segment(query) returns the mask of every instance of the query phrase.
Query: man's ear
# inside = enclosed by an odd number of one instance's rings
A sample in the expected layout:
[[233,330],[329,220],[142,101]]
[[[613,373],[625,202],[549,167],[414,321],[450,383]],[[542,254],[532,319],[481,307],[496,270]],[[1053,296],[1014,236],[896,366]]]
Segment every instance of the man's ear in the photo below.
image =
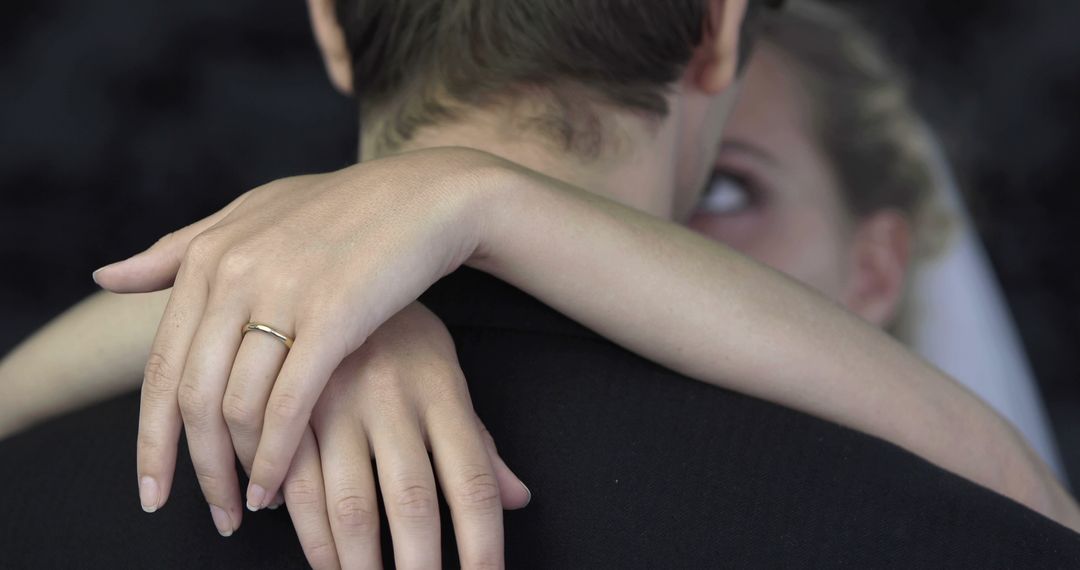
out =
[[312,28],[331,82],[337,90],[344,94],[349,95],[353,94],[352,58],[347,48],[344,33],[337,18],[335,8],[335,0],[308,0],[308,4]]
[[895,319],[905,293],[912,246],[912,235],[910,223],[904,215],[894,210],[884,210],[872,215],[860,222],[853,240],[850,277],[843,301],[847,308],[870,323],[883,327]]
[[710,0],[707,7],[706,22],[704,22],[702,40],[695,50],[687,69],[686,78],[698,89],[706,94],[715,95],[727,89],[735,80],[739,58],[740,35],[747,8],[747,0]]

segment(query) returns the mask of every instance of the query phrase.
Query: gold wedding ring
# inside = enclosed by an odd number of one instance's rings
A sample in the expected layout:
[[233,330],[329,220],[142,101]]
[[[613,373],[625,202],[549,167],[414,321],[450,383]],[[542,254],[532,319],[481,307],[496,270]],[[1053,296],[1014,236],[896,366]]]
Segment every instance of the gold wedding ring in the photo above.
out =
[[285,345],[287,349],[291,349],[293,343],[293,339],[270,326],[262,323],[254,322],[248,322],[243,328],[243,334],[253,331],[259,331],[270,335],[278,339]]

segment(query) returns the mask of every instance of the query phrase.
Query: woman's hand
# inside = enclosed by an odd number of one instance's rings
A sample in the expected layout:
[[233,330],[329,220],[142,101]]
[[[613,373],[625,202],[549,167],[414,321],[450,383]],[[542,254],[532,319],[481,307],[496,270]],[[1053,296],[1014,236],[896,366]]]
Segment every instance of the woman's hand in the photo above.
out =
[[381,568],[378,507],[371,457],[376,460],[379,484],[390,525],[397,568],[441,568],[440,525],[435,479],[427,452],[431,453],[439,483],[450,505],[461,564],[467,568],[503,566],[502,509],[522,508],[530,501],[529,492],[499,458],[492,440],[473,411],[466,383],[456,359],[454,344],[439,319],[416,302],[389,320],[336,370],[318,402],[283,486],[286,503],[309,562],[316,568]]
[[[138,443],[138,471],[142,505],[150,512],[164,505],[171,487],[179,429],[184,425],[198,478],[216,520],[240,521],[241,506],[227,414],[266,411],[251,464],[246,504],[255,511],[274,500],[307,426],[313,408],[333,370],[381,324],[418,297],[430,285],[468,259],[478,246],[483,181],[491,181],[492,166],[503,162],[488,154],[464,149],[435,149],[371,162],[333,173],[280,180],[250,191],[213,216],[167,236],[145,252],[95,272],[95,278],[104,288],[118,292],[150,291],[175,285],[155,338],[144,376]],[[273,337],[260,332],[244,335],[241,329],[249,322],[264,323],[296,340],[290,351]]]

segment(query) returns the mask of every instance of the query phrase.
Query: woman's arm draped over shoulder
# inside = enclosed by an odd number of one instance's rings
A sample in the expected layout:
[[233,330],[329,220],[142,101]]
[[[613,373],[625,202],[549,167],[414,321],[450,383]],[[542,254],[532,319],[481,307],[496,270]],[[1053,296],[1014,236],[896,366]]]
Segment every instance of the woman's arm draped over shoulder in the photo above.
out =
[[[303,197],[308,210],[320,203],[340,222],[344,205],[351,205],[347,235],[355,242],[356,228],[397,230],[396,224],[367,225],[365,215],[380,215],[366,200],[371,192],[354,189],[374,182],[387,187],[404,180],[413,191],[409,206],[421,212],[432,210],[432,200],[471,206],[465,217],[434,216],[435,224],[449,229],[418,234],[441,236],[440,246],[469,264],[513,284],[628,349],[693,378],[791,407],[891,441],[945,468],[1013,498],[1075,528],[1080,528],[1075,506],[1014,429],[970,393],[882,333],[790,279],[683,228],[643,214],[480,152],[463,149],[433,149],[378,162],[383,168],[363,164],[330,175],[305,177],[252,190],[253,203],[232,217],[259,220],[282,196],[290,209],[305,184],[321,190]],[[228,212],[228,208],[146,251],[99,274],[113,290],[144,290],[170,283],[189,241]],[[295,213],[296,232],[314,239],[327,222],[308,211]],[[418,239],[386,249],[397,259],[431,252],[431,242]],[[429,192],[415,174],[432,171],[426,165],[449,162],[460,166],[436,177],[439,187]],[[429,267],[421,271],[375,271],[401,288],[427,275]],[[353,311],[370,319],[369,309],[387,310],[381,299],[361,299]],[[356,270],[376,268],[381,262],[366,244]],[[423,216],[411,216],[401,223],[429,224]],[[281,257],[274,251],[261,251],[261,260]],[[316,242],[338,255],[342,248]],[[463,199],[447,200],[448,194],[469,194]],[[280,247],[297,247],[287,240]]]
[[530,172],[514,174],[489,195],[493,210],[482,229],[481,246],[469,264],[519,287],[618,344],[685,375],[809,413],[890,441],[946,468],[1080,529],[1080,522],[1074,503],[1014,428],[969,391],[906,349],[891,337],[790,278],[684,228]]

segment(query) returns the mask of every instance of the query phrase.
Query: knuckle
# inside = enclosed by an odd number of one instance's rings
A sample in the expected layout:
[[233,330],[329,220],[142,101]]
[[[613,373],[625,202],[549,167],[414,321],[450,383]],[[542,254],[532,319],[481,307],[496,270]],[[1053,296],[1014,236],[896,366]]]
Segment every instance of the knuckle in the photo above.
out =
[[209,230],[195,236],[190,242],[186,251],[185,258],[198,263],[207,261],[212,258],[216,247],[217,240],[212,232]]
[[430,486],[423,484],[407,484],[398,489],[393,498],[396,514],[400,519],[422,523],[426,523],[435,519],[438,507],[435,490]]
[[373,360],[367,362],[361,371],[364,383],[371,398],[385,407],[398,407],[406,399],[398,373],[393,366],[381,360]]
[[143,389],[153,395],[170,393],[176,390],[177,376],[176,370],[171,366],[169,361],[161,352],[152,352],[144,369],[144,380]]
[[202,391],[197,385],[187,382],[181,382],[177,394],[180,410],[185,423],[192,427],[205,426],[212,416],[213,404],[210,395]]
[[323,498],[322,487],[315,480],[304,477],[299,477],[288,481],[284,488],[284,494],[287,503],[299,508],[310,508],[319,506]]
[[259,431],[261,427],[262,414],[237,393],[227,392],[222,407],[223,414],[226,424],[232,432],[248,434]]
[[310,539],[302,546],[306,557],[313,568],[318,570],[325,569],[338,568],[335,545],[330,541],[322,537],[315,540]]
[[284,424],[307,423],[309,412],[301,399],[295,395],[290,393],[273,394],[268,404],[268,410],[273,416],[277,420]]
[[137,439],[137,449],[138,461],[141,467],[147,462],[151,462],[162,454],[166,447],[159,437],[144,430],[140,430]]
[[197,471],[196,474],[197,480],[205,495],[207,493],[207,499],[213,501],[213,496],[211,495],[223,490],[223,479],[214,473],[203,471]]
[[[434,372],[418,374],[423,381],[423,399],[419,399],[417,406],[421,408],[426,417],[453,421],[458,425],[460,411],[472,413],[472,402],[463,381],[460,385],[455,381],[450,381],[447,376]],[[474,431],[474,425],[461,426],[470,431]]]
[[[250,468],[252,474],[259,473],[266,477],[275,481],[282,481],[281,486],[298,485],[298,490],[302,492],[305,490],[304,484],[313,482],[302,475],[292,475],[289,469],[294,457],[290,456],[283,459],[278,456],[278,450],[273,450],[263,447],[263,442],[261,438]],[[322,494],[322,486],[315,486],[313,491]],[[297,479],[300,483],[292,483],[290,477]]]
[[415,403],[409,396],[406,379],[401,369],[401,363],[382,358],[365,358],[357,371],[359,375],[358,381],[362,388],[365,399],[369,401],[380,414],[388,415],[399,414],[406,408],[412,407]]
[[227,251],[223,254],[219,262],[217,275],[224,281],[229,282],[237,282],[243,279],[250,274],[255,264],[255,258],[243,251],[235,248]]
[[488,512],[501,508],[500,492],[496,478],[491,471],[481,466],[470,466],[464,471],[455,491],[455,497],[458,507],[473,512]]
[[484,554],[481,558],[471,561],[469,565],[469,569],[484,570],[501,570],[505,567],[501,558],[497,553],[493,554]]
[[374,503],[370,499],[357,495],[348,495],[335,502],[333,513],[340,529],[352,534],[364,534],[377,529],[378,519]]

